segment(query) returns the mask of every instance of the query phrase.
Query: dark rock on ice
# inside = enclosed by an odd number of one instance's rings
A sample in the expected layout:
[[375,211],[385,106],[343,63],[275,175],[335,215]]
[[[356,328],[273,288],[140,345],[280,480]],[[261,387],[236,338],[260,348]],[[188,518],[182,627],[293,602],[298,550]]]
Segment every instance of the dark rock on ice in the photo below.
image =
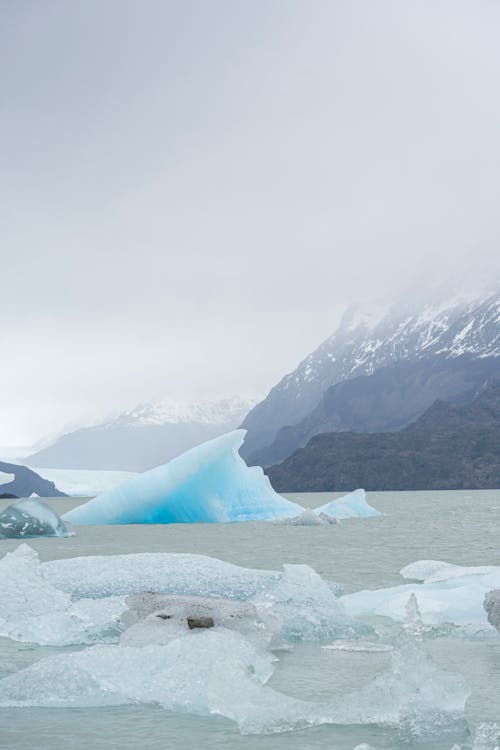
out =
[[491,625],[495,627],[500,633],[500,589],[489,591],[485,596],[484,603],[484,607],[487,613],[488,619]]
[[0,513],[0,539],[11,538],[24,538],[42,536],[56,536],[63,537],[70,535],[64,523],[55,512],[45,503],[39,500],[29,498],[17,502],[9,506]]
[[187,617],[187,623],[190,630],[197,629],[206,629],[214,627],[215,623],[213,618],[208,616],[203,617]]

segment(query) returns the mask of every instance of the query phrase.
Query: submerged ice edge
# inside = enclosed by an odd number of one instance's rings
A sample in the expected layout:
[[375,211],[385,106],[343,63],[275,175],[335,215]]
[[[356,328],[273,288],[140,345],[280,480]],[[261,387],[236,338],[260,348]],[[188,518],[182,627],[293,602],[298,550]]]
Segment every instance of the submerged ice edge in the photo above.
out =
[[312,511],[286,499],[274,491],[268,478],[259,466],[248,467],[238,451],[244,440],[245,430],[237,430],[204,443],[175,458],[168,463],[136,476],[118,487],[100,494],[95,498],[65,514],[64,518],[74,524],[194,523],[192,522],[223,523],[250,521],[295,520],[296,525],[311,525],[311,516],[319,524],[335,519],[381,515],[366,502],[365,492],[361,489]]
[[325,724],[373,724],[400,728],[414,732],[422,732],[437,718],[442,727],[444,721],[451,725],[462,718],[469,691],[461,678],[441,671],[411,642],[394,654],[390,669],[365,686],[329,701],[306,701],[286,695],[266,685],[273,671],[274,656],[257,649],[241,634],[221,628],[213,631],[187,633],[164,644],[150,644],[139,647],[125,645],[93,647],[44,659],[0,681],[0,707],[82,707],[138,703],[154,703],[171,711],[204,715],[219,715],[235,721],[242,733],[275,733]]

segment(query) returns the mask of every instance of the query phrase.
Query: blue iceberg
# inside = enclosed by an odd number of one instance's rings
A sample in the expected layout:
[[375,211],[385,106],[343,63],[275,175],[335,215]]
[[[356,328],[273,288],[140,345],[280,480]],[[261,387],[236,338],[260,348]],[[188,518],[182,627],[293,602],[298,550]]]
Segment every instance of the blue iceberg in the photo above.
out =
[[215,523],[266,520],[298,516],[304,510],[301,506],[287,500],[276,493],[260,467],[248,467],[238,452],[246,434],[245,430],[236,430],[195,447],[169,462],[135,477],[121,486],[102,493],[87,503],[72,510],[64,515],[64,519],[78,525],[154,523],[158,524],[204,522]]
[[340,520],[349,518],[362,517],[371,517],[383,515],[380,512],[368,504],[366,500],[366,493],[364,489],[358,489],[353,492],[343,497],[334,500],[315,509],[315,513],[321,517],[322,515]]

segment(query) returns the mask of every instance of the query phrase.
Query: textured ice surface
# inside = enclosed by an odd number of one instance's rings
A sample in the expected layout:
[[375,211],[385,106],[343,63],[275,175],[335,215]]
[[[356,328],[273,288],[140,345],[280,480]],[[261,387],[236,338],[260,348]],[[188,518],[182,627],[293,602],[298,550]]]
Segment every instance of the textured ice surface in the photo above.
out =
[[[392,668],[361,689],[321,702],[306,702],[281,693],[267,685],[277,658],[267,649],[278,628],[289,641],[328,641],[342,637],[344,643],[368,635],[373,639],[365,649],[372,650],[374,633],[347,615],[341,601],[335,596],[334,587],[305,565],[285,565],[283,572],[250,570],[198,555],[151,554],[71,559],[40,564],[34,551],[24,544],[0,560],[0,633],[14,638],[52,645],[89,644],[99,641],[99,645],[46,658],[0,680],[0,706],[94,706],[139,703],[154,703],[172,711],[203,715],[216,714],[235,721],[244,733],[278,732],[323,724],[375,724],[395,726],[411,738],[433,727],[441,728],[461,716],[468,693],[460,679],[442,671],[427,659],[410,631],[391,654]],[[216,625],[209,630],[189,630],[184,620],[188,614],[213,616]],[[121,641],[113,645],[102,645],[111,638],[118,640],[120,628],[119,617],[125,608]],[[171,595],[147,593],[161,585]],[[122,599],[115,594],[130,594],[138,589],[143,592]],[[126,621],[131,612],[135,623]],[[90,593],[103,599],[88,599]]]
[[322,724],[377,724],[401,727],[412,736],[433,725],[455,720],[462,715],[468,692],[459,678],[439,670],[417,650],[406,648],[394,655],[392,669],[361,689],[345,694],[330,702],[309,702],[292,698],[265,685],[273,671],[275,657],[256,648],[239,633],[222,628],[206,631],[189,631],[164,645],[128,646],[96,646],[74,653],[66,653],[45,659],[0,681],[0,706],[95,706],[134,703],[156,703],[172,711],[204,715],[214,714],[235,720],[243,733],[272,733]]
[[21,544],[14,552],[8,553],[0,560],[0,635],[24,642],[34,642],[43,645],[66,645],[91,643],[109,636],[117,636],[119,625],[119,615],[125,608],[124,601],[116,597],[103,600],[82,599],[73,603],[69,594],[57,589],[43,577],[38,557],[35,551],[26,544]]
[[29,498],[20,500],[9,506],[0,513],[0,538],[25,538],[41,536],[56,536],[63,537],[69,535],[68,529],[53,509],[41,500]]
[[279,517],[296,516],[304,510],[300,506],[287,500],[276,493],[260,467],[248,467],[237,451],[244,441],[245,430],[237,430],[207,442],[190,450],[166,464],[138,476],[117,488],[101,494],[89,502],[70,511],[63,517],[75,524],[231,522],[254,520],[271,520]]
[[426,560],[407,565],[401,572],[404,577],[421,581],[420,583],[410,583],[377,590],[365,590],[344,596],[341,600],[347,612],[354,617],[375,615],[388,617],[398,621],[405,621],[407,614],[406,608],[411,595],[417,598],[420,617],[424,625],[433,625],[454,624],[460,626],[474,626],[486,631],[491,629],[483,606],[485,596],[490,590],[500,587],[500,567],[492,566],[466,567],[455,565],[440,561]]
[[235,601],[226,599],[186,596],[178,596],[144,593],[126,597],[127,612],[121,617],[126,624],[133,623],[124,633],[120,642],[126,645],[145,645],[153,643],[164,645],[188,629],[187,617],[211,618],[215,626],[237,631],[262,648],[269,646],[275,635],[281,628],[281,621],[276,617],[273,629],[269,618],[263,621],[253,603]]
[[366,500],[366,492],[362,489],[358,489],[353,492],[343,497],[331,501],[315,509],[316,514],[321,514],[338,519],[344,519],[358,517],[368,517],[381,516],[380,512],[368,504]]
[[302,526],[326,526],[337,523],[337,519],[334,518],[323,513],[319,514],[313,509],[305,509],[300,515],[287,518],[280,518],[275,520],[274,523],[279,525]]
[[175,553],[141,553],[137,554],[106,556],[89,556],[58,560],[42,563],[43,575],[53,586],[76,597],[101,597],[148,592],[244,600],[250,598],[260,591],[281,578],[281,572],[246,568],[202,555]]
[[271,611],[283,618],[282,633],[288,641],[315,641],[326,642],[339,638],[351,638],[371,634],[371,628],[360,622],[354,621],[346,612],[329,584],[325,581],[309,566],[285,564],[283,576],[274,584],[255,597],[253,602],[261,614]]

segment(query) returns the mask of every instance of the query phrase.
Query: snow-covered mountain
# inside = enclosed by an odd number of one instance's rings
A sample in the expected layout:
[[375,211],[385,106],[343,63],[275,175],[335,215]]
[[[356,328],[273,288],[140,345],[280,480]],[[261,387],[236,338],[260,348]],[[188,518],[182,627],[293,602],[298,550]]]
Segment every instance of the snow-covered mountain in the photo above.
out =
[[177,402],[166,399],[143,403],[111,420],[99,425],[76,430],[60,437],[51,445],[24,459],[28,464],[37,468],[78,469],[104,469],[118,471],[143,471],[165,462],[200,443],[236,428],[255,404],[255,400],[234,396],[229,398],[201,401]]
[[[278,383],[264,400],[249,413],[242,425],[249,430],[244,449],[246,456],[259,455],[261,459],[266,447],[271,445],[282,428],[301,423],[318,407],[328,390],[333,386],[364,376],[371,376],[378,371],[403,362],[452,361],[493,360],[500,363],[500,320],[500,291],[481,298],[462,298],[438,304],[427,304],[416,311],[407,300],[391,307],[364,314],[355,309],[349,310],[344,316],[338,330]],[[278,454],[274,453],[270,460],[279,460]],[[343,425],[338,429],[352,429]]]
[[238,396],[228,398],[199,401],[192,400],[183,402],[165,399],[142,403],[130,410],[124,412],[115,419],[103,426],[144,426],[185,423],[215,425],[232,425],[237,426],[256,403],[256,399],[244,399]]

